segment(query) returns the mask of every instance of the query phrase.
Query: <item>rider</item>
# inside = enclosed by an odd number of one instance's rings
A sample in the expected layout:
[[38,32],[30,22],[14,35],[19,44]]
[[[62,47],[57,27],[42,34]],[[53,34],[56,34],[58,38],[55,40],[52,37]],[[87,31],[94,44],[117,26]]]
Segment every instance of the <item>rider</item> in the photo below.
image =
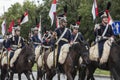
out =
[[34,47],[37,47],[41,42],[40,38],[39,40],[38,32],[38,28],[36,26],[33,30],[33,34],[34,33],[31,39],[34,43]]
[[108,24],[108,16],[106,12],[105,12],[101,15],[102,21],[102,23],[98,24],[95,25],[94,31],[96,38],[96,42],[98,42],[99,54],[99,58],[103,57],[102,56],[104,44],[106,40],[111,39],[113,42],[114,40],[114,33],[113,33],[111,25]]
[[[20,35],[20,27],[18,26],[16,27],[14,27],[15,33],[15,35],[11,37],[9,43],[7,44],[10,44],[8,48],[8,50],[10,53],[10,59],[15,55],[14,52],[15,51],[18,49],[20,49],[24,47],[25,46],[24,41],[24,40]],[[11,67],[13,67],[13,64],[11,64]],[[14,63],[14,62],[13,61],[13,63]]]
[[53,44],[51,39],[52,35],[52,32],[48,31],[46,31],[46,34],[45,32],[42,38],[42,44],[44,45],[44,49],[45,47],[46,49],[51,47],[52,51],[53,50],[53,46],[54,42]]
[[59,25],[60,27],[56,29],[54,34],[57,38],[57,42],[55,43],[58,47],[58,55],[59,55],[61,47],[62,46],[65,44],[72,42],[71,41],[71,32],[67,27],[66,29],[67,23],[67,21],[65,16],[63,15],[59,15],[58,19],[59,17]]
[[72,31],[72,40],[73,44],[75,42],[81,42],[79,41],[84,42],[85,42],[84,38],[81,32],[78,32],[80,23],[80,19],[75,23],[77,24],[73,24],[71,25]]
[[8,49],[10,44],[9,33],[7,33],[4,38],[3,45],[4,49]]

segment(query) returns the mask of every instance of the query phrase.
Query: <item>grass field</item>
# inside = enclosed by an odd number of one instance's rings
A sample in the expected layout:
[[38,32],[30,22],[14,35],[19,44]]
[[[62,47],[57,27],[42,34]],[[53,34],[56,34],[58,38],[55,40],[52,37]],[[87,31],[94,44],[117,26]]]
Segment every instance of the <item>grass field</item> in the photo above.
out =
[[[95,72],[96,75],[106,75],[106,76],[110,75],[110,72],[108,71],[97,69]],[[37,71],[37,66],[38,65],[34,64],[33,69],[33,71]]]
[[110,72],[108,71],[97,69],[95,72],[95,74],[100,75],[106,75],[106,76],[110,75]]

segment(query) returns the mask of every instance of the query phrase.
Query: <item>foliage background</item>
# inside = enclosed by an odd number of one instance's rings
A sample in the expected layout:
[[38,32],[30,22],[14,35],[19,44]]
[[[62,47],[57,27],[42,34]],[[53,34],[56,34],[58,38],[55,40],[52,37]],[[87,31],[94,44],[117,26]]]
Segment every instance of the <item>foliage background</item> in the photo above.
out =
[[[21,26],[21,35],[25,38],[27,39],[28,38],[28,34],[31,28],[36,26],[36,18],[38,23],[39,22],[40,14],[42,17],[42,32],[44,32],[44,27],[45,27],[49,30],[54,30],[55,28],[55,24],[54,26],[50,26],[50,19],[48,15],[51,5],[51,1],[53,0],[43,0],[44,2],[44,4],[39,4],[37,7],[35,3],[28,1],[30,0],[25,0],[24,4],[22,5],[21,5],[18,3],[15,4],[11,6],[8,10],[8,12],[4,12],[6,13],[0,17],[0,25],[4,19],[4,17],[6,17],[7,27],[8,28],[11,21],[14,20],[17,25],[18,18],[19,19],[20,19],[22,15],[25,11],[26,10],[28,10],[29,16],[29,22],[26,23]],[[59,14],[63,13],[63,6],[67,5],[68,7],[67,17],[68,23],[68,28],[70,24],[75,23],[78,18],[78,16],[82,16],[82,18],[79,30],[84,36],[86,40],[92,42],[94,40],[94,36],[93,32],[94,24],[92,17],[91,11],[93,2],[93,0],[58,0],[57,7],[57,14]],[[120,0],[98,0],[98,2],[99,12],[105,9],[106,9],[107,2],[109,1],[113,4],[112,5],[110,9],[110,13],[113,19],[115,20],[119,20],[120,16]],[[98,16],[98,21],[99,23],[101,19]]]

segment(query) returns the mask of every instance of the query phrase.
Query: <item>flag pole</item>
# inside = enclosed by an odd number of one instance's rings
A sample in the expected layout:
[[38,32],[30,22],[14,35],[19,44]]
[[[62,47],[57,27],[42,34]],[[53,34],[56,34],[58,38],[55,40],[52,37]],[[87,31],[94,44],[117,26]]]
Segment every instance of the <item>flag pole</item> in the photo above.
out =
[[[5,36],[6,32],[6,17],[4,16],[5,24],[4,28],[5,30],[5,34],[2,36]],[[3,9],[4,14],[5,16],[5,6],[4,4]]]

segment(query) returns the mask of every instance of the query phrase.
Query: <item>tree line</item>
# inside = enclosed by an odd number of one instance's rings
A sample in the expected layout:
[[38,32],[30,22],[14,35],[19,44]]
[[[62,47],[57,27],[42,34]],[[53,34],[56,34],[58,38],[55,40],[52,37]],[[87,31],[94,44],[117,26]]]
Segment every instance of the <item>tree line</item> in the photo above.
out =
[[[36,26],[40,19],[40,16],[41,14],[42,32],[44,31],[44,27],[46,27],[48,31],[49,29],[53,30],[55,29],[55,25],[51,26],[50,23],[51,23],[50,20],[49,16],[48,16],[51,5],[51,1],[53,0],[43,0],[44,4],[39,4],[37,7],[36,4],[33,2],[28,1],[30,0],[26,0],[23,4],[23,5],[16,3],[9,8],[7,12],[3,13],[5,14],[1,16],[0,20],[0,24],[1,24],[5,16],[6,19],[7,27],[8,28],[11,21],[14,20],[17,25],[18,19],[20,19],[22,15],[25,11],[26,10],[28,10],[29,17],[29,21],[21,26],[21,36],[25,37],[23,38],[28,38],[28,33],[29,33],[31,28]],[[70,24],[71,24],[75,23],[79,16],[82,16],[82,19],[81,19],[79,31],[83,34],[86,40],[91,42],[92,41],[94,40],[93,27],[94,29],[94,22],[92,16],[91,9],[92,11],[93,0],[58,0],[57,5],[57,15],[63,13],[63,8],[66,4],[68,8],[67,14],[68,26],[66,27],[70,28]],[[105,9],[108,1],[109,1],[113,4],[112,5],[110,9],[110,13],[114,21],[115,20],[119,20],[120,16],[120,0],[97,0],[98,2],[98,6],[99,12]],[[99,17],[97,17],[98,21],[98,24],[101,20],[101,18]]]

